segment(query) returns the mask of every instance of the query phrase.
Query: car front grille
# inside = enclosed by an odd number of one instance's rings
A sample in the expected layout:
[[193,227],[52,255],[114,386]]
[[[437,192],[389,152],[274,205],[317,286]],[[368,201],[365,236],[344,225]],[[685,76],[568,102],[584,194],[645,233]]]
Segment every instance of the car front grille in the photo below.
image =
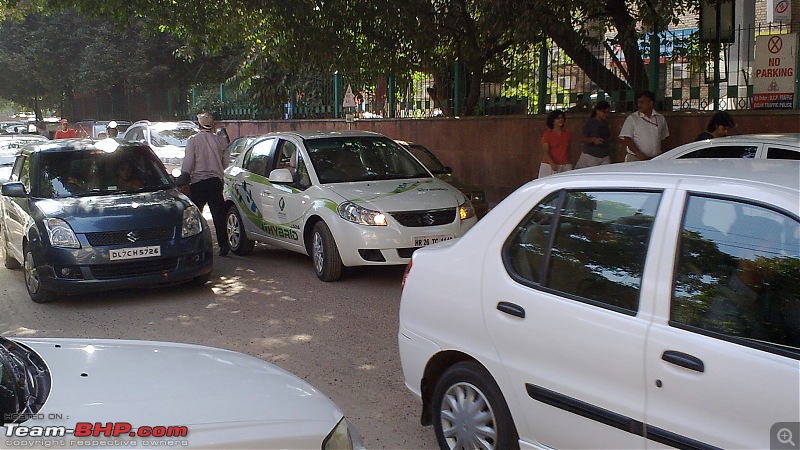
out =
[[148,259],[137,261],[121,263],[97,265],[90,265],[89,267],[94,278],[100,280],[105,280],[147,275],[173,271],[177,268],[178,258],[166,258],[162,259]]
[[447,208],[445,209],[414,211],[394,212],[390,213],[392,217],[405,227],[423,227],[440,225],[452,223],[455,219],[456,215],[456,208]]
[[172,239],[174,232],[174,228],[171,227],[167,228],[161,228],[104,232],[86,233],[86,237],[91,246],[102,246],[126,244],[137,243],[151,241],[167,240]]

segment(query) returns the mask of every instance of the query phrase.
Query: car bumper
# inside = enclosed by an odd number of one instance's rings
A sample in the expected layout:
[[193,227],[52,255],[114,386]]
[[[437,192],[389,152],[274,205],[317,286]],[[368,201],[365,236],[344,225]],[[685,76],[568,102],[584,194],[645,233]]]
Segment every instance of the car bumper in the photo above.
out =
[[432,357],[441,351],[440,347],[431,341],[411,331],[401,325],[398,332],[398,339],[399,351],[404,378],[407,388],[420,398],[422,397],[421,384],[426,366]]
[[413,252],[422,246],[414,244],[415,238],[433,238],[438,239],[444,236],[456,238],[463,236],[477,221],[476,216],[463,221],[459,220],[449,224],[436,226],[414,228],[395,225],[384,227],[358,225],[347,222],[339,222],[339,227],[333,231],[336,242],[343,264],[349,267],[371,265],[404,265],[408,263]]
[[120,246],[98,247],[84,246],[80,249],[71,250],[61,249],[34,250],[34,260],[37,264],[37,271],[43,288],[55,292],[70,294],[86,293],[121,288],[155,287],[182,283],[211,272],[213,268],[213,252],[210,232],[207,227],[200,235],[161,244],[161,256],[120,261],[110,261],[109,251]]

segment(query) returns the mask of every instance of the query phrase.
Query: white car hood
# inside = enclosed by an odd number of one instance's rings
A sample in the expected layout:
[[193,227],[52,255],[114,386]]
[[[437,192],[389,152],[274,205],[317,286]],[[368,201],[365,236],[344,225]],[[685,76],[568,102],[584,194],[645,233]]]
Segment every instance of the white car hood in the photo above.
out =
[[262,360],[239,353],[220,349],[178,343],[115,340],[72,339],[17,339],[41,355],[51,372],[52,384],[50,393],[40,413],[46,418],[53,414],[63,416],[64,421],[35,420],[35,425],[73,425],[77,422],[127,422],[133,425],[171,424],[188,426],[191,434],[192,426],[229,423],[304,422],[330,430],[342,417],[340,410],[323,394],[296,376]]
[[339,183],[327,185],[329,189],[343,198],[368,208],[380,211],[404,211],[419,210],[421,204],[426,209],[434,209],[456,207],[464,202],[465,198],[461,192],[448,184],[436,178],[423,178],[425,179],[395,180],[386,180],[363,182]]

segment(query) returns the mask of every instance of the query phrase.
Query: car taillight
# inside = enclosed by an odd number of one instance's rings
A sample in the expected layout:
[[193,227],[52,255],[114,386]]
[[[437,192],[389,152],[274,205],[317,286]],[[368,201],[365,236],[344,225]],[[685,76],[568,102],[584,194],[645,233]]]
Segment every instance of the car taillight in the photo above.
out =
[[404,273],[401,285],[401,292],[403,288],[404,288],[407,276],[408,276],[412,267],[413,260],[410,260],[404,272]]

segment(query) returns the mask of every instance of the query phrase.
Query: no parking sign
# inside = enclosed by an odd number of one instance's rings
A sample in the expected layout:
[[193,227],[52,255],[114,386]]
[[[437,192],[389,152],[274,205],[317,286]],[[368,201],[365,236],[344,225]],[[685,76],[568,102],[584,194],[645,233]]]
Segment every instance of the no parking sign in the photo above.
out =
[[754,92],[752,109],[792,109],[794,105],[797,59],[797,34],[791,34],[758,36],[756,42],[756,58],[754,66],[753,81]]

